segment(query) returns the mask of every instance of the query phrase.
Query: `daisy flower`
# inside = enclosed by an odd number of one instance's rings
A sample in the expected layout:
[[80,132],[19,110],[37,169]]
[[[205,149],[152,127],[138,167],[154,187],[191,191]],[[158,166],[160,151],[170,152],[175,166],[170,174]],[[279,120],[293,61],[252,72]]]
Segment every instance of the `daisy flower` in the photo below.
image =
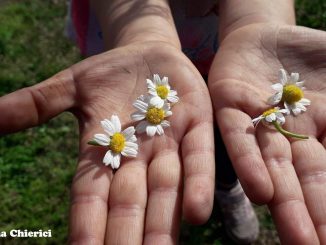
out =
[[280,82],[272,85],[272,88],[277,92],[268,99],[268,103],[272,105],[276,105],[280,102],[284,102],[284,107],[291,111],[294,115],[298,115],[302,112],[306,111],[306,106],[310,105],[310,100],[306,99],[303,92],[304,87],[304,81],[299,81],[299,73],[292,73],[289,77],[284,69],[280,69],[279,78]]
[[[170,103],[165,103],[161,106],[153,106],[150,102],[151,97],[142,95],[135,101],[133,106],[138,110],[131,115],[131,119],[135,121],[142,121],[136,126],[137,133],[141,133],[146,132],[148,136],[153,137],[156,133],[160,135],[164,134],[164,128],[170,126],[169,121],[165,120],[165,118],[172,115],[172,113],[170,110]],[[140,120],[146,119],[143,121]]]
[[256,118],[255,117],[252,121],[255,127],[258,125],[261,120],[263,120],[268,123],[277,122],[280,124],[284,124],[285,122],[285,117],[283,116],[283,112],[284,114],[288,114],[288,109],[280,109],[279,107],[275,107],[266,111],[261,115]]
[[279,132],[288,137],[292,137],[302,139],[308,139],[308,136],[294,133],[288,131],[284,129],[283,129],[281,125],[285,123],[285,118],[282,114],[289,114],[288,109],[280,109],[279,107],[275,107],[266,111],[261,115],[256,118],[255,117],[252,121],[255,127],[257,126],[260,121],[266,122],[273,125]]
[[121,130],[121,124],[119,119],[117,115],[112,115],[111,120],[106,119],[101,121],[101,125],[106,134],[95,134],[93,140],[88,143],[90,144],[104,146],[109,148],[104,157],[103,162],[106,166],[111,165],[112,169],[117,169],[120,165],[121,155],[127,157],[136,157],[138,152],[138,145],[136,142],[137,140],[135,135],[135,128],[131,126],[122,131]]
[[179,99],[175,90],[171,90],[168,80],[168,77],[164,77],[161,79],[158,74],[154,74],[153,77],[153,81],[149,79],[145,80],[147,81],[148,92],[152,97],[150,100],[150,104],[155,106],[162,107],[164,103],[164,102],[177,103]]

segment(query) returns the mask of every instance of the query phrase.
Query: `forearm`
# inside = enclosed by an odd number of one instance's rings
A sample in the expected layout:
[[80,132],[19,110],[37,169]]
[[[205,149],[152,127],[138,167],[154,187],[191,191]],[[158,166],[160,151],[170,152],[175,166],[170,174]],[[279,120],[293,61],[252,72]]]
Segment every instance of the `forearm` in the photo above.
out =
[[245,0],[219,0],[219,26],[220,40],[222,40],[231,32],[246,25],[257,23],[268,23],[268,22],[295,25],[295,17],[294,4],[293,0]]
[[91,6],[95,13],[100,23],[103,34],[106,49],[110,49],[132,43],[148,41],[160,41],[169,43],[174,46],[180,48],[180,44],[169,5],[167,0],[135,0],[131,1],[121,0],[91,0]]

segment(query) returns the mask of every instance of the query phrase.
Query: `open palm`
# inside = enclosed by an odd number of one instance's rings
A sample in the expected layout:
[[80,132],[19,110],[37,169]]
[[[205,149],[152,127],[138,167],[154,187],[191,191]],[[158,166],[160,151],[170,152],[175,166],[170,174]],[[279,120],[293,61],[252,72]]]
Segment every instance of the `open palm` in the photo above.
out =
[[[29,88],[26,88],[0,98],[0,109],[2,113],[0,121],[0,134],[13,132],[42,123],[66,110],[72,111],[78,119],[80,128],[80,150],[78,167],[72,186],[72,195],[70,217],[70,242],[78,244],[142,244],[161,244],[177,243],[180,218],[182,211],[187,219],[194,223],[204,222],[209,216],[212,208],[214,188],[214,155],[211,104],[207,88],[200,75],[180,50],[163,43],[150,42],[145,44],[130,45],[91,57],[59,73],[46,81]],[[146,78],[151,78],[155,73],[169,77],[169,81],[173,89],[177,90],[180,101],[172,109],[173,115],[167,119],[172,123],[163,136],[148,137],[144,134],[138,137],[139,151],[137,158],[131,159],[123,158],[120,168],[114,173],[102,163],[106,148],[87,145],[94,134],[103,132],[100,126],[100,121],[114,114],[119,115],[123,129],[132,123],[129,115],[136,110],[131,105],[139,95],[146,93]],[[8,108],[17,108],[9,111]]]
[[[281,240],[285,244],[326,244],[326,123],[326,33],[302,27],[284,26],[279,26],[267,24],[255,24],[240,28],[227,36],[222,42],[210,73],[209,82],[209,88],[212,98],[218,124],[224,141],[236,172],[248,196],[257,203],[267,203],[277,227]],[[268,108],[267,100],[273,93],[271,85],[278,82],[278,72],[281,67],[289,72],[299,72],[301,80],[305,80],[305,97],[311,100],[311,104],[304,113],[295,117],[291,116],[286,117],[285,129],[294,132],[309,135],[309,140],[297,140],[287,138],[274,129],[260,125],[255,129],[250,119],[258,116]]]

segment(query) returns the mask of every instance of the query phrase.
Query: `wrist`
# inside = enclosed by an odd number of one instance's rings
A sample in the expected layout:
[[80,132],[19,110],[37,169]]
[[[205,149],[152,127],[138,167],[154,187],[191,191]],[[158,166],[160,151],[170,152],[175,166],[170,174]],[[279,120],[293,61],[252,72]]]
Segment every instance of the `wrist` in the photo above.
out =
[[227,35],[236,30],[247,25],[259,23],[271,23],[280,24],[295,25],[295,15],[294,4],[293,0],[276,0],[272,1],[268,0],[252,0],[248,1],[236,0],[220,0],[219,3],[219,25],[220,41],[222,41]]
[[180,48],[180,44],[169,5],[167,0],[136,0],[132,1],[116,0],[107,1],[99,0],[92,0],[91,3],[93,9],[100,23],[106,49],[110,49],[134,43],[154,41],[164,42],[174,46]]

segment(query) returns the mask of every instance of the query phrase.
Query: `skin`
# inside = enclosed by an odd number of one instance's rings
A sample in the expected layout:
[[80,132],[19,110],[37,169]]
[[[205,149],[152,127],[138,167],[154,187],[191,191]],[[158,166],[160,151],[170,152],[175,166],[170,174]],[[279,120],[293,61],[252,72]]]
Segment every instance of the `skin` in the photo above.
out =
[[[97,1],[91,2],[102,26],[107,52],[87,59],[32,87],[23,89],[0,98],[0,134],[12,133],[44,122],[66,110],[72,111],[78,120],[80,128],[80,157],[72,188],[72,199],[70,221],[70,242],[78,244],[170,244],[177,243],[180,218],[182,213],[189,222],[202,223],[209,217],[212,208],[214,189],[213,112],[207,88],[197,70],[182,53],[167,1],[149,0],[137,12],[131,1]],[[287,25],[295,23],[292,1],[272,1],[280,9],[272,8],[267,0],[256,1],[251,5],[232,0],[220,0],[220,49],[213,63],[209,77],[209,90],[213,103],[216,119],[236,171],[248,196],[257,203],[267,203],[271,211],[282,241],[286,244],[311,244],[326,243],[325,226],[326,215],[325,186],[325,109],[321,107],[325,102],[324,90],[325,72],[325,33]],[[173,107],[173,116],[169,118],[172,127],[166,130],[166,136],[149,138],[145,134],[139,137],[139,156],[135,159],[126,159],[115,174],[101,163],[106,150],[87,145],[87,141],[96,133],[102,132],[99,121],[118,113],[124,128],[131,123],[129,116],[134,110],[131,105],[138,96],[146,92],[145,80],[154,73],[168,76],[172,87],[179,92],[180,102]],[[285,129],[309,135],[310,139],[306,141],[288,139],[274,130],[261,126],[254,130],[251,119],[269,108],[265,101],[272,93],[270,85],[277,81],[277,70],[282,67],[291,72],[299,72],[306,81],[307,90],[305,94],[312,102],[307,112],[295,118],[288,117]]]
[[[257,203],[268,204],[281,240],[285,244],[326,244],[326,238],[326,174],[326,150],[326,136],[325,132],[326,110],[323,106],[326,102],[326,78],[325,74],[326,68],[326,33],[301,27],[263,23],[246,25],[229,33],[222,42],[218,53],[212,66],[209,79],[209,88],[213,102],[217,122],[234,167],[244,189],[249,198]],[[274,93],[270,86],[278,81],[278,70],[282,67],[291,72],[299,72],[301,79],[305,81],[305,97],[312,101],[306,112],[296,117],[287,116],[284,128],[292,132],[309,135],[309,140],[300,140],[287,138],[278,132],[272,127],[267,127],[261,124],[255,129],[250,121],[271,107],[266,102],[268,97]]]
[[[191,222],[197,224],[205,222],[210,215],[213,204],[215,173],[212,107],[207,87],[198,71],[182,53],[180,49],[166,42],[153,41],[137,42],[125,44],[120,47],[87,59],[32,87],[25,88],[0,98],[0,109],[2,113],[0,124],[0,135],[17,131],[46,122],[50,118],[67,110],[71,110],[78,120],[80,129],[80,149],[78,165],[71,189],[70,227],[70,244],[173,244],[177,243],[181,213]],[[180,102],[172,107],[173,115],[168,118],[172,126],[165,130],[165,136],[149,138],[145,135],[138,135],[139,153],[136,159],[124,158],[120,168],[114,174],[110,168],[103,165],[102,160],[107,149],[86,144],[97,133],[104,133],[99,122],[115,113],[119,116],[124,128],[132,124],[130,114],[136,110],[131,106],[139,95],[146,93],[146,78],[151,78],[154,73],[168,76],[172,88],[178,91]],[[16,108],[8,111],[7,108]]]
[[[197,224],[205,222],[211,214],[213,203],[215,175],[212,107],[207,87],[198,71],[182,53],[170,10],[167,1],[160,0],[138,1],[93,1],[91,4],[101,24],[107,52],[86,59],[79,63],[32,87],[25,88],[0,98],[0,109],[2,113],[0,121],[0,135],[14,132],[43,123],[64,111],[71,111],[78,119],[80,131],[80,150],[78,164],[71,188],[71,198],[69,243],[74,244],[171,244],[177,243],[181,214],[190,222]],[[165,136],[149,138],[145,135],[138,135],[139,153],[136,159],[123,158],[120,167],[114,174],[110,168],[103,165],[102,160],[107,149],[86,144],[97,133],[104,133],[99,122],[113,114],[119,115],[123,129],[132,124],[130,114],[136,110],[131,106],[138,96],[147,92],[146,80],[156,73],[169,77],[171,87],[178,91],[180,102],[172,107],[173,115],[168,118],[172,126],[165,130]]]
[[[275,223],[282,243],[287,244],[326,244],[326,200],[325,195],[326,173],[326,137],[325,130],[326,110],[323,106],[326,100],[325,94],[326,88],[325,82],[326,60],[326,33],[312,29],[294,26],[295,21],[293,1],[252,1],[252,4],[246,4],[238,0],[220,0],[220,42],[220,46],[211,68],[209,76],[209,88],[215,113],[216,120],[235,170],[246,193],[251,200],[257,203],[268,205]],[[290,72],[299,72],[301,80],[305,80],[305,97],[312,101],[306,112],[296,117],[288,116],[284,128],[292,132],[309,135],[309,140],[299,140],[285,137],[274,129],[259,125],[255,130],[251,120],[271,107],[265,102],[274,92],[270,86],[278,81],[278,71],[281,67]]]

